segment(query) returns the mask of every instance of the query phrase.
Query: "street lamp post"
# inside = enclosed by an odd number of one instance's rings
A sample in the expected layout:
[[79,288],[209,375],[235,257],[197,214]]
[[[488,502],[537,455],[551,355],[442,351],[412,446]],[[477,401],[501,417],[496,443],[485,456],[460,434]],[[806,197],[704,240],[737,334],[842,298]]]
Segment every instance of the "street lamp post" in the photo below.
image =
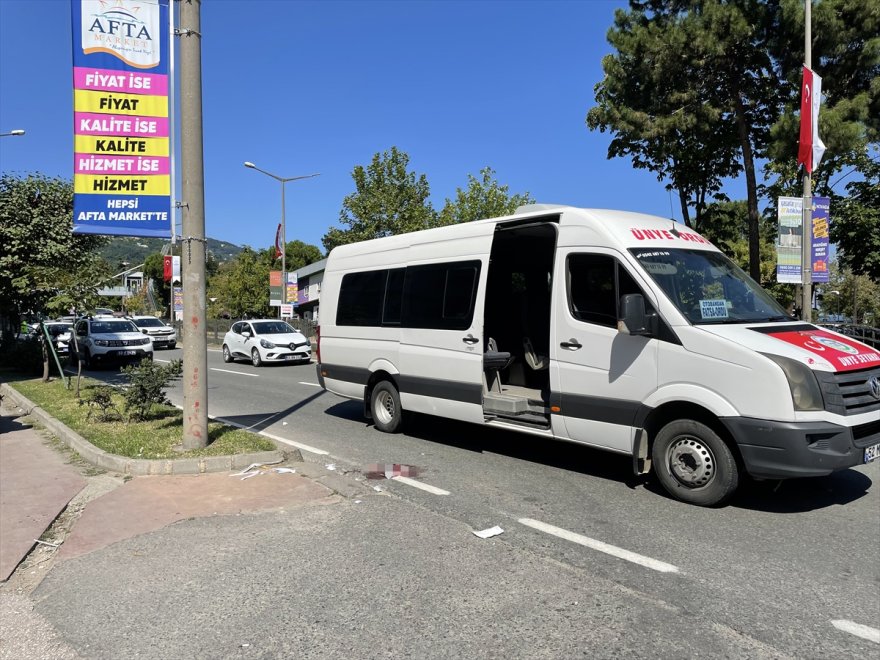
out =
[[836,295],[837,302],[836,309],[835,322],[840,322],[840,290],[832,290],[827,293]]
[[11,131],[6,133],[0,133],[0,137],[15,136],[21,136],[25,134],[25,130],[21,129],[15,129]]
[[[319,176],[319,173],[293,177],[281,177],[264,170],[249,161],[244,162],[245,167],[256,170],[280,182],[281,184],[281,217],[282,239],[282,293],[281,302],[283,306],[287,301],[287,285],[286,262],[286,231],[285,202],[285,185],[287,182]],[[281,307],[279,309],[279,318],[282,317]]]

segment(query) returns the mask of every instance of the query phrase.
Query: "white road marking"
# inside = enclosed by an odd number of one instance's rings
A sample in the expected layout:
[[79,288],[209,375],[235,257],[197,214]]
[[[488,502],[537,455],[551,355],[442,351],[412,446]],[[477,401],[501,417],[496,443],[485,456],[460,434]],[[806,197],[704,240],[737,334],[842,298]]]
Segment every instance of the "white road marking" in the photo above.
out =
[[317,387],[321,388],[320,384],[316,383],[315,383],[300,381],[299,384]]
[[864,625],[855,623],[848,620],[832,620],[831,623],[835,628],[875,643],[880,644],[880,630]]
[[210,370],[241,375],[252,377],[259,377],[259,374],[253,374],[224,369],[218,368],[210,368]]
[[170,363],[172,361],[156,358],[154,358],[154,362]]
[[[327,451],[294,441],[263,431],[257,431],[258,434],[288,445],[301,449],[301,450],[320,455],[329,455]],[[247,427],[242,424],[220,417],[212,417],[212,418],[235,427],[248,430],[252,427]]]
[[[297,442],[272,434],[260,430],[257,434],[300,449],[312,453],[320,455],[329,455],[329,452],[306,444]],[[242,424],[220,417],[209,415],[209,419],[217,421],[242,429],[248,430],[251,427],[247,427]],[[174,407],[183,410],[183,406],[174,404]]]
[[450,492],[403,476],[395,476],[391,479],[405,484],[425,491],[437,495],[449,495]]
[[518,520],[521,524],[578,544],[643,566],[661,572],[670,572],[675,573],[679,572],[679,567],[632,552],[552,525],[528,518],[523,518]]

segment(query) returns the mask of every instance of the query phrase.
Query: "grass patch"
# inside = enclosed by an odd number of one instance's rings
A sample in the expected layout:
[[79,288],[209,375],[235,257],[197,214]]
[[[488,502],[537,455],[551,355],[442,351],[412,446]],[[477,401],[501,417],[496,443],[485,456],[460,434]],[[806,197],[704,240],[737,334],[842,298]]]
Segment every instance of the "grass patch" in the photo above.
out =
[[[208,422],[208,447],[184,452],[176,451],[174,447],[181,444],[183,434],[183,412],[171,406],[154,405],[145,420],[136,422],[124,421],[98,421],[94,413],[89,420],[89,406],[79,404],[73,390],[67,390],[62,380],[56,379],[46,383],[37,378],[9,383],[13,388],[97,447],[110,453],[131,458],[161,459],[227,455],[264,451],[277,449],[271,441],[257,434],[216,422]],[[101,387],[103,383],[83,377],[82,395],[85,400],[90,388]],[[123,410],[124,402],[121,394],[113,393],[114,402],[119,410]]]

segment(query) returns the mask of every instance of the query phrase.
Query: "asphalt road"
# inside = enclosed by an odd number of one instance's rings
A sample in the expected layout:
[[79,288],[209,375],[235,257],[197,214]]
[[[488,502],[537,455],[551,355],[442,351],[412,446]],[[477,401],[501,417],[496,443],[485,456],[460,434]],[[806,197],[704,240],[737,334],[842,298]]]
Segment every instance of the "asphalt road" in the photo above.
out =
[[[670,500],[656,483],[633,477],[628,459],[572,445],[418,415],[401,435],[376,432],[362,417],[362,405],[324,392],[318,387],[314,364],[254,367],[247,363],[224,364],[219,351],[209,351],[209,414],[300,447],[306,460],[333,465],[343,471],[367,472],[372,464],[406,464],[419,470],[415,480],[377,480],[381,487],[424,510],[426,517],[479,530],[498,525],[505,531],[497,539],[513,550],[554,563],[562,576],[571,571],[622,588],[627,595],[615,606],[631,608],[633,599],[655,604],[653,616],[629,621],[641,641],[667,650],[655,657],[672,657],[677,639],[682,657],[695,657],[695,641],[705,637],[708,655],[715,655],[725,639],[731,657],[875,658],[880,650],[880,575],[877,549],[880,545],[880,462],[817,479],[746,484],[728,507],[707,510]],[[554,608],[551,600],[533,606],[535,617]],[[157,352],[156,360],[179,358],[181,350]],[[177,386],[168,393],[173,402],[182,404],[182,390]],[[567,625],[554,616],[547,616],[547,625]]]

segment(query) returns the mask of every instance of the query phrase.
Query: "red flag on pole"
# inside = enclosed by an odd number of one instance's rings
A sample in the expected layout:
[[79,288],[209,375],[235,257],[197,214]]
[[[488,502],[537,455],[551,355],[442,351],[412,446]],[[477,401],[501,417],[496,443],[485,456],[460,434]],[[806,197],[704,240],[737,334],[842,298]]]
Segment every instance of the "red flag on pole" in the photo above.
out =
[[170,282],[172,278],[173,268],[173,256],[167,255],[163,257],[163,280],[166,282]]
[[818,165],[826,148],[818,134],[818,120],[821,97],[821,77],[804,65],[803,72],[799,145],[798,158],[798,164],[803,164],[807,172],[811,174]]
[[276,233],[275,246],[276,251],[275,258],[276,259],[282,256],[281,241],[281,233],[282,225],[279,223]]

